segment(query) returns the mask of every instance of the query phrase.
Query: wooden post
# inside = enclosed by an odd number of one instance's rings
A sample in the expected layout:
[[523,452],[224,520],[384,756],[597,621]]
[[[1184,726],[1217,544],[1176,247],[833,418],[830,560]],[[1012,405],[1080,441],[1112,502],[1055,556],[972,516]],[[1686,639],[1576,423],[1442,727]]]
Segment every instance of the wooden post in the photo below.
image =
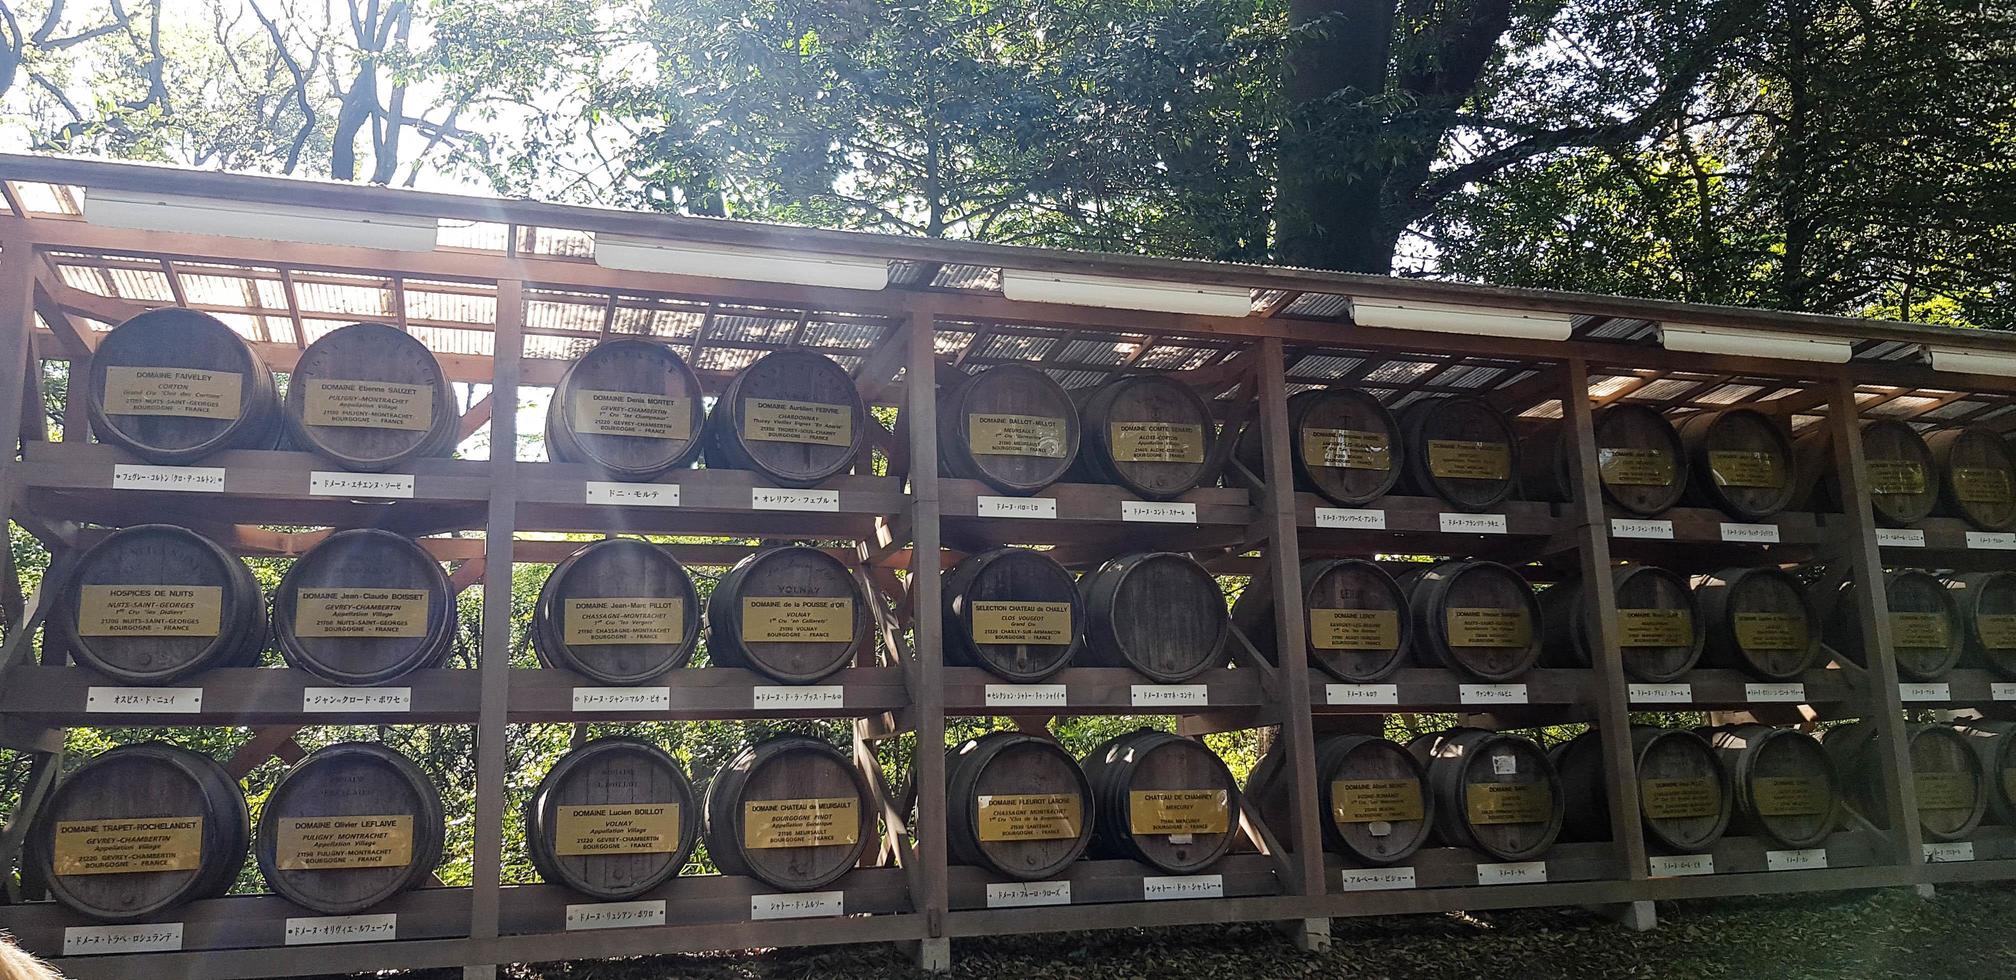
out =
[[1832,444],[1846,520],[1843,554],[1855,585],[1855,608],[1835,612],[1856,617],[1864,639],[1867,707],[1878,734],[1877,746],[1895,865],[1915,869],[1923,860],[1921,836],[1907,740],[1883,575],[1884,571],[1870,497],[1870,482],[1858,425],[1860,412],[1851,377],[1843,370],[1829,380],[1827,425],[1831,427]]
[[924,895],[912,895],[913,906],[925,916],[926,933],[916,953],[920,968],[936,971],[950,969],[949,939],[945,933],[945,918],[949,908],[949,875],[946,843],[947,809],[945,782],[945,701],[943,672],[940,499],[938,476],[934,333],[935,316],[922,307],[908,314],[904,404],[909,436],[912,546],[910,570],[915,665],[911,695],[916,749],[913,770],[917,793],[916,857],[921,867]]
[[12,518],[15,489],[9,473],[17,464],[16,450],[25,393],[29,389],[28,379],[38,366],[33,362],[30,343],[34,320],[34,247],[26,241],[8,240],[0,257],[0,331],[0,432],[5,432],[5,452],[0,454],[0,529]]
[[[479,665],[480,696],[477,735],[477,776],[470,933],[471,939],[490,939],[498,936],[507,738],[515,519],[518,384],[522,358],[523,284],[515,279],[497,283],[497,317],[494,342],[494,374],[491,401],[503,409],[492,413],[489,464],[491,483],[485,539],[483,597],[483,639]],[[495,964],[465,965],[464,980],[495,980]]]

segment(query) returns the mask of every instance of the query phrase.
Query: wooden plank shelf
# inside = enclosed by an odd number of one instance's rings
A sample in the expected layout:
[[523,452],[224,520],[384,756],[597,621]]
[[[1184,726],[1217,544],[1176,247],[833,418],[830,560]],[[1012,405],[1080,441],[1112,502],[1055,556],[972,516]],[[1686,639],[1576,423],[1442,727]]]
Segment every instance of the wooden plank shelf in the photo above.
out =
[[1015,714],[1088,715],[1187,714],[1224,709],[1259,708],[1272,702],[1257,671],[1234,668],[1213,668],[1179,685],[1158,684],[1129,668],[1093,667],[1068,668],[1036,684],[1011,684],[977,667],[948,667],[944,669],[946,712],[958,716],[986,716]]
[[[1876,533],[1881,555],[1887,564],[1908,567],[1929,567],[1964,572],[2006,570],[2016,563],[2016,532],[1981,532],[1958,518],[1926,518],[1906,528],[1877,528]],[[1851,530],[1840,515],[1826,515],[1843,535]]]
[[1960,882],[2010,879],[2016,876],[2016,827],[1996,825],[1980,826],[1965,842],[1932,844],[1923,845],[1924,863],[1920,870],[1925,880],[1933,882]]
[[[180,931],[179,950],[190,951],[317,945],[334,940],[304,943],[299,935],[289,943],[289,921],[327,918],[271,893],[200,900],[147,919],[142,923]],[[74,957],[61,963],[67,976],[86,977],[84,964],[95,955],[134,952],[126,943],[93,938],[100,924],[51,901],[0,907],[0,929],[12,934],[22,948],[43,957]],[[367,916],[395,916],[388,934],[370,938],[401,941],[469,936],[470,889],[464,888],[423,888],[399,895],[370,910]],[[294,922],[297,934],[303,923]],[[382,919],[377,929],[386,930]]]
[[1333,854],[1325,854],[1326,890],[1332,895],[1429,889],[1504,887],[1508,885],[1593,881],[1621,877],[1622,868],[1613,845],[1602,842],[1573,842],[1554,845],[1545,855],[1530,862],[1501,863],[1471,849],[1456,847],[1433,847],[1421,849],[1406,862],[1386,867],[1354,867]]
[[1028,882],[1008,880],[984,868],[957,866],[950,869],[950,903],[953,910],[1149,902],[1181,902],[1207,898],[1233,898],[1281,894],[1282,884],[1271,860],[1262,854],[1230,854],[1195,875],[1171,876],[1131,860],[1083,860],[1073,863],[1066,873],[1052,880]]
[[1422,711],[1433,712],[1483,712],[1531,706],[1575,706],[1593,704],[1599,689],[1593,670],[1543,668],[1533,669],[1508,682],[1485,682],[1448,668],[1402,668],[1383,681],[1365,684],[1345,684],[1318,670],[1309,670],[1312,710],[1318,714],[1381,714]]
[[[1513,499],[1480,513],[1465,513],[1434,497],[1387,496],[1356,508],[1339,508],[1311,493],[1295,493],[1294,504],[1298,534],[1304,557],[1363,557],[1371,553],[1488,556],[1498,553],[1515,562],[1533,558],[1533,539],[1552,538],[1567,527],[1558,505]],[[1511,552],[1523,549],[1523,559]]]
[[342,687],[306,671],[290,668],[218,668],[166,685],[145,688],[123,685],[85,667],[22,665],[10,670],[7,684],[0,687],[0,713],[51,725],[133,726],[295,724],[422,724],[475,722],[479,710],[474,670],[440,669],[416,671],[387,684],[368,687]]
[[762,922],[788,931],[791,922],[847,916],[882,915],[912,911],[904,872],[898,867],[854,869],[831,885],[812,893],[784,893],[754,878],[714,874],[678,876],[633,899],[620,902],[602,902],[553,884],[508,886],[502,890],[500,928],[503,935],[590,934],[662,925],[699,926]]
[[1227,546],[1243,540],[1255,514],[1251,494],[1240,488],[1199,487],[1167,502],[1140,500],[1118,486],[1062,482],[1030,496],[1006,496],[978,481],[940,478],[942,526],[948,546],[972,553],[1011,543],[1067,545],[1061,558],[1068,562],[1077,554],[1108,556],[1133,551],[1191,551]]
[[1626,695],[1632,711],[1740,709],[1768,705],[1780,707],[1803,705],[1850,706],[1858,710],[1866,696],[1860,671],[1836,669],[1813,669],[1795,682],[1764,681],[1733,669],[1698,669],[1685,674],[1680,680],[1662,683],[1627,682]]
[[599,532],[867,539],[873,534],[874,518],[902,514],[910,508],[900,478],[844,475],[810,490],[779,489],[763,482],[755,473],[737,470],[681,469],[647,482],[610,481],[585,464],[521,462],[517,464],[516,528],[521,531]]
[[1839,530],[1822,526],[1816,514],[1788,511],[1756,523],[1741,522],[1713,508],[1675,507],[1655,517],[1641,517],[1610,507],[1605,510],[1609,548],[1613,557],[1683,571],[1709,572],[1719,568],[1804,561],[1838,546]]
[[1898,687],[1900,701],[1905,709],[1931,709],[1957,707],[1976,707],[2016,702],[2016,682],[1995,671],[1976,668],[1956,668],[1933,682],[1899,680]]
[[713,720],[745,718],[809,718],[870,717],[909,707],[911,699],[902,669],[891,667],[857,667],[844,669],[814,685],[784,685],[745,668],[709,667],[673,670],[645,684],[619,687],[604,685],[570,671],[554,669],[512,669],[509,680],[509,720],[516,722]]

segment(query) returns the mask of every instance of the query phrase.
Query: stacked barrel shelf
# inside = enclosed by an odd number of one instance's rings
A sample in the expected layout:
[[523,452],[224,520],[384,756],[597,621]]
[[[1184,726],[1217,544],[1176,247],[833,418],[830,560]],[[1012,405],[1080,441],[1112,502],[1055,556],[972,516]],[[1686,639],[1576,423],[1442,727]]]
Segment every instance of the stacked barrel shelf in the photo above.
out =
[[[0,505],[53,556],[0,648],[0,743],[34,758],[0,850],[15,866],[0,927],[75,977],[294,976],[342,968],[387,970],[854,942],[904,942],[941,970],[957,937],[1109,927],[1273,920],[1318,946],[1333,917],[1547,905],[1598,906],[1646,928],[1653,900],[2005,879],[2016,875],[2016,455],[1992,419],[2016,412],[2008,382],[1914,363],[1691,352],[1655,341],[1651,321],[1566,314],[1576,297],[1525,298],[1492,315],[1429,303],[1394,324],[1339,294],[1228,269],[1224,313],[1029,299],[1001,285],[1023,251],[985,250],[988,265],[876,257],[862,283],[794,284],[747,242],[747,267],[661,274],[539,248],[541,228],[511,225],[508,249],[281,251],[219,235],[139,235],[22,213],[0,259],[0,350],[31,342],[31,373],[0,379],[1,412],[62,376],[60,441],[29,419],[21,459],[1,461]],[[474,758],[444,764],[399,751],[412,726],[466,726]],[[714,721],[737,725],[733,755],[702,764],[662,733]],[[145,737],[179,727],[242,728],[241,750],[217,759]],[[563,724],[575,737],[549,769],[515,772],[509,750]],[[337,317],[319,293],[368,281],[384,308]],[[67,731],[117,728],[118,749],[65,759]],[[595,212],[568,212],[612,251],[631,246]],[[246,774],[277,756],[285,775],[248,802]],[[350,739],[304,753],[294,734],[339,725]],[[195,288],[231,276],[254,307]],[[465,824],[450,821],[445,790],[475,799]],[[146,300],[118,285],[144,275],[166,283]]]

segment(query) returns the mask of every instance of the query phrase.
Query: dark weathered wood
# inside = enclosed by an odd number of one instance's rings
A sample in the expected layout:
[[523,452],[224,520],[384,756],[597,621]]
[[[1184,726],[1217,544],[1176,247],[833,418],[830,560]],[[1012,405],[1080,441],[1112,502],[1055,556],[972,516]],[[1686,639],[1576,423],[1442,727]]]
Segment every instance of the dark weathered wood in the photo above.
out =
[[[1332,388],[1296,393],[1288,398],[1287,408],[1294,488],[1314,493],[1335,504],[1348,507],[1366,504],[1391,492],[1401,475],[1407,449],[1397,421],[1377,398],[1356,389]],[[1236,457],[1251,473],[1260,474],[1264,467],[1259,422],[1244,427],[1236,447]]]
[[826,742],[800,735],[779,735],[748,746],[708,783],[703,803],[708,854],[724,874],[751,876],[785,891],[811,890],[830,884],[854,868],[872,838],[878,809],[863,779],[846,755]]
[[684,567],[665,550],[644,540],[614,537],[587,545],[555,566],[541,590],[533,611],[532,644],[543,666],[572,670],[608,684],[639,684],[685,665],[693,654],[701,624],[701,604],[694,583]]
[[350,470],[380,471],[417,457],[447,455],[456,447],[459,419],[454,391],[439,363],[425,345],[405,331],[379,323],[356,323],[328,332],[305,349],[291,375],[283,411],[289,440],[293,446],[317,453]]
[[1437,497],[1462,511],[1486,510],[1513,496],[1518,482],[1520,451],[1517,438],[1505,416],[1484,399],[1467,396],[1448,396],[1421,400],[1408,405],[1398,417],[1405,445],[1401,487],[1416,495]]
[[1735,668],[1767,680],[1793,680],[1817,664],[1822,652],[1822,625],[1800,582],[1776,567],[1724,568],[1706,577],[1695,589],[1695,599],[1707,634],[1701,665]]
[[[1405,664],[1412,626],[1403,591],[1385,571],[1372,561],[1357,559],[1307,561],[1301,564],[1302,605],[1307,615],[1308,662],[1344,682],[1369,682],[1384,678]],[[1275,599],[1270,577],[1255,575],[1230,609],[1232,620],[1269,662],[1280,663],[1274,612]]]
[[1519,676],[1537,663],[1541,645],[1541,613],[1532,589],[1523,577],[1506,566],[1486,561],[1447,560],[1403,575],[1398,582],[1408,592],[1408,608],[1413,619],[1412,645],[1421,665],[1453,668],[1487,680],[1500,681]]
[[1169,500],[1216,478],[1210,467],[1219,436],[1209,407],[1193,389],[1174,378],[1152,375],[1122,375],[1098,387],[1074,392],[1083,426],[1082,444],[1071,477],[1085,481],[1118,485],[1144,499]]
[[1699,730],[1716,750],[1732,782],[1737,818],[1734,825],[1745,833],[1765,837],[1789,848],[1817,847],[1835,830],[1841,795],[1841,779],[1818,741],[1796,730],[1749,724]]
[[1565,801],[1559,778],[1541,747],[1521,736],[1472,728],[1457,728],[1416,737],[1406,747],[1425,767],[1433,805],[1435,836],[1447,846],[1474,848],[1503,862],[1535,860],[1553,846],[1562,829]]
[[[1692,669],[1701,656],[1706,630],[1687,580],[1674,573],[1647,566],[1626,564],[1609,569],[1610,586],[1615,597],[1624,670],[1632,679],[1657,683],[1676,679]],[[1593,665],[1590,615],[1594,612],[1579,576],[1538,593],[1538,599],[1543,615],[1543,663],[1548,666],[1587,667]]]
[[[1690,461],[1674,427],[1661,413],[1645,405],[1612,404],[1593,412],[1599,483],[1604,500],[1632,515],[1655,516],[1676,505],[1687,489]],[[1572,449],[1566,437],[1567,425],[1559,421],[1540,425],[1522,448],[1523,489],[1530,498],[1569,502],[1576,497],[1576,478],[1572,470]]]
[[1063,387],[1038,368],[1005,363],[967,377],[941,393],[936,443],[943,475],[981,481],[1004,493],[1033,494],[1062,478],[1077,456],[1082,438],[1078,410]]
[[2016,677],[2016,572],[1992,571],[1961,574],[1947,580],[1949,591],[1958,608],[1968,664],[1993,670],[2005,677]]
[[1080,761],[1091,788],[1096,824],[1090,851],[1094,857],[1134,859],[1170,874],[1188,874],[1203,871],[1229,851],[1237,835],[1240,794],[1229,768],[1199,740],[1144,729],[1110,738],[1092,750]]
[[[1733,783],[1708,742],[1691,731],[1633,724],[1631,732],[1633,752],[1632,765],[1639,800],[1642,825],[1647,838],[1668,853],[1701,853],[1710,850],[1722,837],[1734,814]],[[1593,729],[1554,748],[1549,755],[1560,775],[1567,804],[1563,835],[1570,840],[1606,840],[1613,835],[1604,782],[1605,769],[1599,732]]]
[[[767,550],[739,561],[717,582],[708,602],[709,656],[714,666],[747,667],[787,683],[811,683],[852,664],[859,655],[871,648],[873,617],[855,576],[840,560],[810,547],[786,547]],[[764,627],[755,637],[748,632],[751,626]]]
[[1923,440],[1932,454],[1939,493],[1938,513],[1961,518],[1978,529],[1993,531],[2007,530],[2016,523],[2016,455],[1998,432],[1980,425],[1938,430],[1925,435]]
[[[1943,842],[1965,839],[1981,822],[1989,802],[1989,777],[1978,754],[1968,738],[1947,725],[1908,725],[1904,730],[1909,744],[1918,826],[1925,840]],[[1823,747],[1843,781],[1846,807],[1881,828],[1890,822],[1877,748],[1883,736],[1869,721],[1858,721],[1830,728],[1822,736]]]
[[709,416],[705,453],[708,467],[752,470],[782,487],[812,487],[850,470],[865,445],[870,426],[880,426],[867,413],[852,378],[833,360],[810,351],[786,350],[764,355],[735,376],[722,391]]
[[646,480],[691,462],[701,451],[706,420],[701,382],[676,351],[666,344],[638,338],[622,338],[603,342],[571,364],[555,388],[545,423],[546,446],[553,460],[588,464],[621,479]]
[[560,758],[546,773],[525,810],[525,836],[528,854],[543,879],[600,900],[619,901],[639,896],[679,873],[696,845],[703,816],[692,786],[676,760],[656,745],[631,737],[606,737],[589,742]]
[[457,615],[456,596],[438,561],[411,540],[384,530],[354,529],[329,536],[292,564],[273,594],[272,629],[281,653],[289,664],[342,684],[365,685],[386,682],[417,669],[439,666],[449,653],[456,635]]
[[1045,553],[1012,546],[966,557],[942,576],[945,663],[957,666],[978,666],[1013,682],[1034,682],[1068,666],[1085,630],[1085,604],[1070,573]]
[[1215,577],[1195,561],[1178,553],[1159,552],[1123,555],[1109,560],[1083,575],[1078,583],[1087,613],[1086,644],[1077,662],[1090,666],[1131,667],[1153,680],[1175,684],[1222,663],[1229,632],[1229,614]]
[[1026,733],[995,731],[953,747],[946,754],[947,842],[952,857],[961,863],[982,866],[1019,880],[1036,880],[1054,877],[1079,858],[1090,844],[1094,828],[1093,789],[1075,760],[1053,740]]
[[1750,409],[1733,409],[1717,412],[1703,412],[1687,417],[1677,428],[1689,458],[1690,498],[1704,506],[1715,507],[1739,521],[1758,522],[1788,508],[1800,492],[1791,440],[1779,420]]
[[[1405,861],[1427,843],[1432,829],[1434,800],[1425,787],[1425,771],[1420,761],[1396,743],[1366,735],[1343,734],[1318,738],[1315,748],[1316,775],[1315,794],[1320,806],[1323,847],[1358,865],[1385,865]],[[1262,758],[1247,779],[1246,794],[1256,805],[1264,823],[1271,827],[1285,825],[1294,790],[1279,747]]]
[[[1932,451],[1913,426],[1897,419],[1861,419],[1857,425],[1870,480],[1869,500],[1876,519],[1889,526],[1908,526],[1931,515],[1940,498],[1939,468]],[[1841,488],[1831,463],[1832,426],[1814,426],[1793,444],[1801,482],[1810,485],[1810,500],[1796,504],[1810,510],[1838,511],[1842,509]]]
[[100,441],[120,446],[151,462],[183,465],[224,449],[272,448],[282,433],[272,373],[240,336],[216,318],[194,310],[163,308],[136,315],[100,338],[83,385],[92,428]]
[[53,898],[81,914],[103,921],[131,921],[149,918],[191,900],[221,896],[236,881],[251,837],[246,801],[236,782],[211,758],[166,743],[150,742],[110,749],[87,762],[59,783],[29,834],[25,860]]
[[[421,769],[405,756],[377,743],[347,742],[321,748],[288,770],[269,794],[261,810],[253,852],[268,886],[275,892],[308,909],[332,915],[358,913],[425,882],[443,857],[444,815],[439,792]],[[347,848],[318,843],[314,838],[327,833],[351,842]]]
[[[164,684],[213,667],[255,666],[266,644],[266,620],[261,590],[244,563],[197,533],[174,525],[143,524],[116,531],[83,554],[52,618],[61,639],[75,658],[114,679],[137,684]],[[172,604],[172,610],[148,611],[145,603]]]
[[[1957,665],[1965,651],[1965,630],[1957,601],[1937,576],[1922,570],[1898,569],[1885,572],[1884,588],[1898,674],[1912,680],[1936,680]],[[1868,665],[1868,642],[1855,619],[1844,614],[1828,617],[1826,634],[1829,646],[1858,665]],[[1856,598],[1856,584],[1852,578],[1844,582],[1836,596],[1838,608],[1849,609]]]

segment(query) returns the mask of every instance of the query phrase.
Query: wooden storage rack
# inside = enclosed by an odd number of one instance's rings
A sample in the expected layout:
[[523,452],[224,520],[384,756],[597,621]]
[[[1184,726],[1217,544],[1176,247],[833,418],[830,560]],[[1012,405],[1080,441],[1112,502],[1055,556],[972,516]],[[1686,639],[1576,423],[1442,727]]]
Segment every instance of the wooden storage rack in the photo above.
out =
[[[1651,900],[2016,877],[2016,832],[1984,828],[1970,861],[1927,864],[1916,829],[1900,733],[1906,707],[2003,709],[2016,690],[1975,670],[1956,671],[1934,701],[1897,683],[1879,575],[1886,562],[1945,569],[2006,568],[2012,556],[1943,518],[1924,521],[1924,548],[1879,545],[1858,440],[1833,440],[1850,513],[1778,517],[1766,543],[1725,543],[1719,514],[1685,508],[1669,513],[1671,541],[1622,534],[1596,493],[1591,408],[1625,399],[1679,412],[1745,405],[1839,431],[1860,412],[1932,423],[2016,427],[2016,380],[1931,371],[1918,356],[1926,343],[2016,357],[2016,338],[1903,324],[1324,273],[924,241],[71,160],[0,155],[0,352],[0,431],[22,434],[24,454],[0,454],[0,510],[62,553],[137,520],[188,523],[245,555],[298,555],[324,533],[271,531],[266,525],[392,528],[415,536],[481,530],[484,536],[427,537],[426,545],[484,591],[480,666],[409,674],[410,713],[305,713],[295,670],[226,668],[184,682],[205,690],[200,713],[90,715],[87,671],[29,657],[48,597],[10,598],[0,686],[0,744],[37,754],[23,809],[29,812],[54,776],[66,727],[102,724],[262,726],[243,756],[286,751],[292,726],[335,723],[474,723],[478,731],[474,887],[424,889],[396,900],[397,938],[343,947],[346,970],[463,966],[468,977],[493,977],[493,964],[690,950],[887,941],[914,943],[926,965],[945,965],[951,936],[1262,919],[1294,923],[1305,943],[1324,943],[1329,917],[1564,904],[1612,905],[1647,926]],[[1190,551],[1218,571],[1293,580],[1303,557],[1383,553],[1558,559],[1588,576],[1624,557],[1696,572],[1729,563],[1830,560],[1864,584],[1851,611],[1874,639],[1868,668],[1813,671],[1796,702],[1755,704],[1740,674],[1701,669],[1654,704],[1624,678],[1608,591],[1592,590],[1601,615],[1593,670],[1539,670],[1523,678],[1524,703],[1481,705],[1449,671],[1407,668],[1371,698],[1309,669],[1296,589],[1277,589],[1278,667],[1249,658],[1205,676],[1206,704],[1141,708],[1128,670],[1073,667],[1048,682],[1065,688],[1064,706],[1019,707],[983,672],[941,666],[938,576],[894,574],[999,542],[1052,544],[1059,559],[1084,564],[1131,547]],[[1195,523],[1123,521],[1117,488],[1064,484],[1045,491],[1056,518],[992,517],[981,485],[936,476],[933,388],[914,379],[1007,362],[1034,363],[1076,388],[1122,371],[1183,371],[1229,420],[1254,400],[1265,440],[1286,444],[1285,396],[1311,385],[1357,385],[1396,405],[1428,393],[1473,392],[1524,418],[1562,417],[1584,464],[1574,504],[1504,503],[1504,534],[1444,533],[1436,501],[1398,496],[1378,502],[1383,530],[1348,530],[1312,496],[1293,492],[1283,452],[1250,480],[1191,492]],[[876,740],[915,732],[916,826],[879,785],[894,864],[850,873],[842,918],[751,919],[752,882],[722,877],[675,879],[652,896],[668,900],[665,925],[568,932],[569,893],[554,886],[499,886],[506,726],[512,723],[755,718],[810,714],[855,718],[856,759],[872,760]],[[389,502],[311,495],[310,472],[334,466],[293,452],[231,452],[200,463],[227,471],[221,495],[111,488],[122,451],[77,440],[89,426],[72,398],[61,442],[49,442],[39,415],[45,363],[86,364],[99,334],[140,309],[174,303],[211,311],[242,331],[275,370],[288,370],[312,334],[352,320],[385,320],[420,336],[455,380],[489,387],[461,434],[488,426],[493,459],[415,462],[412,498]],[[698,534],[854,542],[843,554],[898,601],[880,610],[886,666],[860,665],[839,676],[842,708],[755,709],[749,673],[719,668],[668,674],[669,708],[575,712],[571,674],[510,668],[512,564],[553,561],[575,546],[540,537],[550,531]],[[1072,904],[989,909],[985,874],[946,864],[942,749],[947,715],[1006,715],[1035,731],[1052,715],[1176,713],[1189,733],[1279,725],[1296,788],[1289,827],[1250,826],[1255,849],[1222,862],[1217,897],[1144,900],[1141,866],[1083,861],[1069,873]],[[552,385],[570,357],[616,334],[674,342],[712,389],[761,352],[802,345],[840,360],[872,401],[900,409],[909,441],[882,444],[900,477],[844,476],[833,512],[753,510],[749,473],[678,470],[679,507],[588,505],[582,467],[515,458],[517,412],[522,390]],[[1455,712],[1497,728],[1590,720],[1603,726],[1614,841],[1557,846],[1543,872],[1496,869],[1457,849],[1424,850],[1407,868],[1409,887],[1368,892],[1318,847],[1311,739],[1400,712]],[[1625,722],[1634,709],[1739,712],[1775,722],[1861,716],[1878,722],[1894,832],[1844,830],[1827,846],[1826,868],[1770,870],[1761,844],[1732,837],[1714,852],[1713,874],[1655,876],[1639,824]],[[82,188],[105,187],[441,219],[443,244],[427,253],[107,228],[82,219]],[[60,966],[75,977],[268,977],[327,971],[328,949],[285,945],[285,920],[301,911],[270,894],[203,901],[176,911],[182,951],[66,957]],[[597,232],[887,260],[891,285],[872,291],[608,270],[589,258]],[[1008,300],[998,288],[1001,268],[1249,288],[1248,316],[1182,315]],[[1470,304],[1572,315],[1569,340],[1542,341],[1358,327],[1349,317],[1349,298]],[[1666,351],[1653,333],[1661,320],[1854,341],[1847,364]],[[58,905],[0,906],[0,925],[34,951],[62,957],[64,930],[81,922]],[[731,563],[747,545],[674,545],[686,562]],[[25,811],[0,835],[7,857],[21,844]]]

